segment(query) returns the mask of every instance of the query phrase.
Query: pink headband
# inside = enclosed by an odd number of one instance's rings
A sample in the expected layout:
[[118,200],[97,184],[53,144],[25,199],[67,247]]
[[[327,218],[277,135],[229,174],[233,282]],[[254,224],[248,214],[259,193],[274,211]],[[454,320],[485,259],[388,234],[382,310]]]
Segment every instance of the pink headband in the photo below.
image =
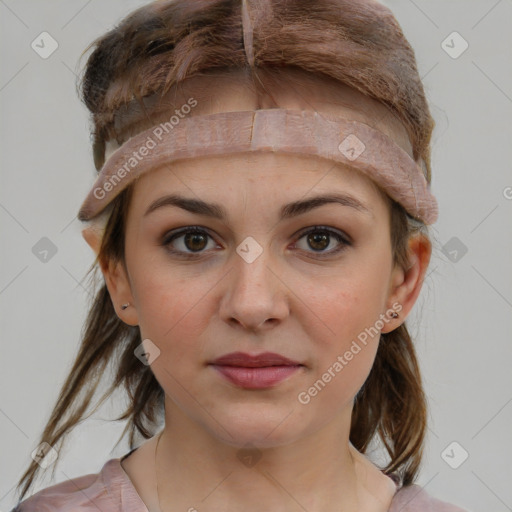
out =
[[407,153],[386,135],[364,123],[328,116],[311,111],[298,111],[273,108],[253,111],[224,112],[207,115],[198,115],[180,119],[177,124],[163,123],[139,133],[127,141],[108,158],[80,209],[78,218],[83,221],[91,220],[97,216],[137,177],[164,164],[168,164],[178,160],[217,155],[257,151],[278,152],[321,157],[347,166],[362,172],[376,183],[393,199],[403,206],[410,215],[428,224],[434,224],[438,214],[437,203],[424,176],[422,169]]

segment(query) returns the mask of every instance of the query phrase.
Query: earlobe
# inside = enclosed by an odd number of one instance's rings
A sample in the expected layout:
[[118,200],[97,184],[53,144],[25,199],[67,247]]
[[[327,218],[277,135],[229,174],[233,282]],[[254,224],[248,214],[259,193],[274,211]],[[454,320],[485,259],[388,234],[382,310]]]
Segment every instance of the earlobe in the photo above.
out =
[[395,269],[392,281],[392,285],[388,299],[389,308],[393,308],[392,304],[398,304],[401,306],[400,313],[400,320],[393,320],[386,325],[382,330],[383,333],[389,332],[397,328],[405,319],[413,307],[419,295],[430,260],[432,247],[428,238],[424,234],[419,234],[409,238],[409,264],[408,268],[399,268]]
[[121,262],[110,261],[102,267],[102,270],[107,287],[116,313],[120,320],[129,325],[135,326],[138,325],[138,317],[134,299],[131,290],[131,285],[125,271],[124,267]]

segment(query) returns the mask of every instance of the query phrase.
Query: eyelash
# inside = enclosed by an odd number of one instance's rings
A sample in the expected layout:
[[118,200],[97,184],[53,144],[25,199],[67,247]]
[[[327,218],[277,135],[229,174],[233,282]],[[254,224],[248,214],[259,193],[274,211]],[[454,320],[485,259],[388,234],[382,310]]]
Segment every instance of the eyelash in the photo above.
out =
[[[187,253],[182,251],[178,251],[169,247],[170,243],[184,235],[191,233],[198,234],[204,234],[213,239],[206,229],[196,226],[191,226],[182,228],[178,231],[171,231],[164,236],[161,243],[162,246],[166,247],[169,252],[185,259],[196,259],[202,257],[205,251],[193,253]],[[315,258],[321,259],[334,256],[344,250],[348,246],[352,246],[348,236],[342,234],[330,228],[323,226],[316,226],[311,229],[301,232],[298,236],[297,241],[309,234],[314,233],[328,233],[328,235],[334,237],[341,245],[336,249],[325,252],[313,252]]]

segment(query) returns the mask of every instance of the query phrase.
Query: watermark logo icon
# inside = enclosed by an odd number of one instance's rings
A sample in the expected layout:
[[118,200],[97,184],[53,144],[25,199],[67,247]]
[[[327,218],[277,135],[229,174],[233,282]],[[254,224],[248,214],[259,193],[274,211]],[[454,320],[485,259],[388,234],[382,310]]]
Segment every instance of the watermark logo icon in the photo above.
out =
[[32,252],[42,263],[46,263],[51,260],[57,252],[57,247],[50,239],[46,237],[42,237],[32,248]]
[[469,456],[469,454],[458,442],[454,441],[443,450],[441,454],[441,458],[453,469],[457,469],[466,461]]
[[466,51],[469,46],[468,42],[463,38],[461,34],[456,31],[452,31],[441,43],[441,48],[453,59],[457,59]]
[[42,442],[31,454],[32,459],[43,469],[45,469],[49,466],[54,463],[58,456],[58,452],[49,444],[46,442]]
[[134,351],[135,356],[146,366],[150,365],[158,358],[160,354],[160,350],[156,344],[149,339],[144,339],[140,345],[138,345]]
[[58,43],[48,32],[44,31],[36,37],[31,43],[31,47],[42,59],[46,59],[50,57],[58,48]]
[[236,251],[247,263],[251,263],[257,259],[262,253],[263,249],[253,237],[249,236],[244,239],[237,247]]
[[445,255],[451,262],[456,263],[462,259],[468,251],[467,247],[458,237],[453,237],[442,247],[442,251]]
[[249,444],[247,444],[244,448],[240,449],[237,453],[237,457],[245,466],[250,468],[254,466],[258,463],[262,456],[261,451],[255,447]]
[[353,161],[357,159],[364,151],[366,147],[364,143],[354,134],[350,134],[339,144],[338,149],[348,160]]

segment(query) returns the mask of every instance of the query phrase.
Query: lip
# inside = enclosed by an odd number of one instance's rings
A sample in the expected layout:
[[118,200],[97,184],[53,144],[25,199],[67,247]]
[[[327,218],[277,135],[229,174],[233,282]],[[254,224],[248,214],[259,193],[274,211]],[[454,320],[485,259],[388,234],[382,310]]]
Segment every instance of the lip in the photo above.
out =
[[252,355],[240,352],[234,352],[220,357],[214,360],[210,365],[226,379],[237,386],[247,389],[263,389],[275,386],[297,372],[303,365],[298,362],[285,357],[279,354],[267,352],[256,355]]

